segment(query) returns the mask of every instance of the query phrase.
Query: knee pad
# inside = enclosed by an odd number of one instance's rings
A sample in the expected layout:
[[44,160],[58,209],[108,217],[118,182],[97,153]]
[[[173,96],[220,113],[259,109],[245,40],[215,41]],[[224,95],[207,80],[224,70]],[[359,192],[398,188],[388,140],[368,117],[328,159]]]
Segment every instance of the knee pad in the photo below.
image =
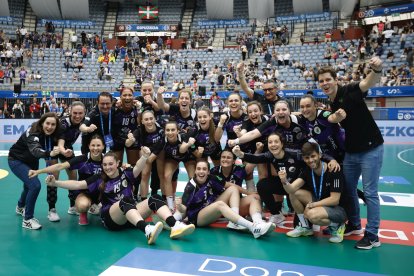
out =
[[134,199],[130,197],[124,197],[124,198],[120,200],[119,204],[121,211],[125,214],[129,211],[133,209],[137,210],[136,205],[136,203]]
[[256,185],[256,188],[259,194],[264,191],[266,191],[266,186],[270,184],[269,183],[268,179],[262,179],[258,181]]
[[160,208],[165,205],[166,205],[165,201],[163,201],[162,197],[160,195],[156,194],[155,195],[151,195],[148,200],[148,205],[151,210],[155,212]]

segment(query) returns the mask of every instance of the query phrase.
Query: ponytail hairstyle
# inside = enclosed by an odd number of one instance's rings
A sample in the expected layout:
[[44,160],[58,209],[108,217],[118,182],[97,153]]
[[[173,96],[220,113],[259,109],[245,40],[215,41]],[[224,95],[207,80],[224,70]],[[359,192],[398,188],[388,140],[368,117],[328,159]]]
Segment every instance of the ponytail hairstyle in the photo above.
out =
[[280,141],[282,145],[282,149],[285,150],[286,141],[286,137],[281,132],[277,131],[272,131],[274,132],[270,133],[266,139],[266,144],[268,143],[267,139],[268,140],[270,136],[278,136]]
[[286,104],[287,108],[288,106],[289,112],[290,113],[292,112],[292,108],[291,104],[286,100],[282,99],[280,100],[279,100],[275,103],[274,107],[274,111],[273,111],[275,114],[276,105],[280,103],[282,103]]
[[189,95],[190,101],[191,103],[193,99],[193,94],[190,89],[186,88],[182,88],[184,89],[180,89],[178,92],[178,98],[180,98],[181,94],[186,93]]
[[134,91],[133,87],[128,86],[124,86],[120,91],[120,95],[122,95],[124,91],[128,90],[133,93],[132,94],[135,92]]
[[104,140],[101,135],[97,134],[94,134],[90,139],[89,144],[90,144],[92,140],[97,139],[99,139],[105,147],[105,144]]
[[196,163],[196,164],[200,163],[204,163],[207,164],[208,170],[209,173],[210,169],[210,164],[207,160],[203,159],[199,159]]

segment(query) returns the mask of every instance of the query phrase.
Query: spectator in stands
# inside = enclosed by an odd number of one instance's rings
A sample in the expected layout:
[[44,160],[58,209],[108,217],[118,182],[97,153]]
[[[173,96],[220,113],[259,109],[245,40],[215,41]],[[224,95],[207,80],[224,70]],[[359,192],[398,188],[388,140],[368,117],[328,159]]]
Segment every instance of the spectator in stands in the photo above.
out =
[[290,64],[290,60],[291,56],[288,50],[286,50],[284,55],[283,56],[284,64],[285,66],[289,66]]
[[413,49],[414,48],[411,47],[407,48],[405,52],[406,52],[406,61],[408,65],[409,68],[413,67]]
[[241,48],[242,60],[245,61],[247,56],[248,50],[246,45],[242,45]]
[[43,62],[44,61],[45,55],[45,54],[42,48],[39,48],[37,56],[37,60],[38,62],[40,58]]
[[319,44],[319,38],[318,34],[315,34],[314,40],[314,44]]
[[25,68],[23,67],[22,66],[19,72],[20,84],[21,86],[22,84],[24,88],[25,87],[25,83],[27,75],[27,72]]
[[33,70],[28,76],[27,79],[29,83],[33,82],[35,79],[35,75],[36,75]]
[[340,28],[340,32],[341,40],[345,40],[345,29],[342,25]]
[[69,57],[67,58],[66,59],[64,63],[64,67],[66,70],[67,73],[69,70],[69,68],[73,68],[73,66],[71,62]]
[[39,103],[37,102],[37,98],[33,97],[32,102],[30,105],[29,109],[31,117],[32,118],[40,118],[40,111],[41,107]]
[[391,49],[390,49],[387,54],[387,60],[391,62],[393,62],[395,57],[395,55],[392,51]]
[[0,119],[5,119],[6,118],[4,113],[2,109],[0,109]]
[[332,38],[332,34],[330,30],[327,30],[325,33],[325,43],[331,42]]
[[301,33],[300,38],[300,39],[302,46],[304,45],[305,41],[305,37],[304,33]]
[[2,66],[6,65],[6,49],[3,49],[0,53],[0,57],[1,65],[4,65]]
[[392,36],[394,32],[392,29],[385,29],[387,30],[383,31],[383,36],[384,34],[385,42],[388,44],[388,48],[390,45]]
[[16,45],[15,47],[14,54],[16,62],[16,67],[18,67],[22,66],[23,60],[23,50]]
[[59,108],[55,100],[54,100],[50,103],[49,108],[51,113],[52,112],[56,113],[60,115],[59,112]]
[[84,64],[82,58],[76,65],[75,67],[77,68],[79,73],[80,73],[81,69],[84,69]]
[[157,43],[158,49],[163,49],[163,39],[159,36],[157,40]]
[[196,96],[196,98],[194,102],[194,108],[197,110],[204,106],[204,102],[201,97],[202,96]]
[[0,83],[4,83],[5,72],[1,66],[0,67]]
[[383,32],[385,27],[385,23],[381,20],[377,25],[377,27],[379,35],[382,35]]
[[407,35],[408,31],[403,30],[400,37],[400,50],[404,49],[405,48],[405,44],[407,39]]
[[72,49],[76,49],[77,45],[77,42],[78,38],[75,32],[74,31],[70,37],[70,40]]
[[264,61],[265,59],[266,64],[271,64],[272,62],[272,55],[267,51],[264,56]]
[[21,119],[19,118],[24,118],[24,104],[19,100],[21,99],[17,99],[15,104],[13,105],[12,110],[12,118]]
[[43,102],[41,107],[40,114],[43,115],[49,112],[50,112],[49,107],[46,102]]

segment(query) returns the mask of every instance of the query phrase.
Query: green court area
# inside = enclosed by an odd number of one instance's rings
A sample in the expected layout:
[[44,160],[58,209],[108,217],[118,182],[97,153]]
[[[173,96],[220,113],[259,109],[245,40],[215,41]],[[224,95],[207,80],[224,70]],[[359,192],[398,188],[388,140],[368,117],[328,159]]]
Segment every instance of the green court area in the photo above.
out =
[[[56,223],[49,222],[47,218],[46,186],[43,186],[37,202],[35,216],[44,227],[38,231],[29,230],[21,228],[22,218],[15,213],[15,207],[23,185],[11,172],[6,176],[8,169],[6,153],[12,144],[2,143],[0,147],[0,178],[0,187],[2,192],[0,196],[0,238],[1,242],[0,257],[0,275],[96,275],[102,273],[137,248],[169,251],[173,253],[163,260],[166,267],[180,265],[183,259],[173,257],[181,252],[248,259],[253,264],[260,261],[274,262],[275,270],[268,275],[276,275],[276,264],[279,263],[345,270],[349,271],[348,275],[358,272],[391,275],[412,275],[414,270],[413,258],[414,254],[414,145],[385,145],[384,163],[380,181],[381,215],[382,219],[380,233],[381,247],[367,251],[357,250],[353,248],[356,237],[352,239],[347,238],[340,244],[329,243],[327,236],[319,235],[299,239],[289,238],[284,234],[288,229],[277,228],[275,232],[260,239],[254,239],[251,234],[227,230],[224,223],[217,223],[208,228],[197,228],[193,235],[177,240],[170,240],[168,231],[161,233],[156,245],[148,246],[145,237],[141,232],[132,229],[118,232],[110,232],[103,228],[98,216],[90,216],[89,226],[78,226],[78,217],[66,214],[69,204],[66,191],[59,188],[57,208],[62,220]],[[137,253],[136,258],[144,262],[150,262],[153,257]],[[245,275],[266,275],[257,270]],[[181,172],[180,181],[185,184],[186,176]],[[365,207],[361,205],[362,217],[366,217]],[[197,275],[214,275],[201,272]],[[291,223],[287,222],[285,228],[291,227]],[[235,275],[240,275],[239,269],[235,271]],[[162,268],[154,266],[154,271]],[[316,275],[309,272],[303,275]],[[66,177],[63,171],[60,176]],[[286,273],[282,275],[298,275]]]

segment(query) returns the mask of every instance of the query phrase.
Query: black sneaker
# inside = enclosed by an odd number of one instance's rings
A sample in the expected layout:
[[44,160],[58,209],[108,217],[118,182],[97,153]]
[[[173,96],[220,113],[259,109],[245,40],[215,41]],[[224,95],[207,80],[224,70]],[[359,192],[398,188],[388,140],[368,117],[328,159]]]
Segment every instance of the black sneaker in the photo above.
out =
[[361,226],[355,226],[348,223],[347,225],[346,223],[345,233],[344,231],[344,236],[357,235],[359,235],[363,233],[363,228],[362,230]]
[[355,248],[359,249],[363,249],[368,250],[374,248],[372,247],[377,247],[381,246],[381,242],[379,240],[378,236],[370,233],[369,232],[365,232],[364,237],[355,244]]

